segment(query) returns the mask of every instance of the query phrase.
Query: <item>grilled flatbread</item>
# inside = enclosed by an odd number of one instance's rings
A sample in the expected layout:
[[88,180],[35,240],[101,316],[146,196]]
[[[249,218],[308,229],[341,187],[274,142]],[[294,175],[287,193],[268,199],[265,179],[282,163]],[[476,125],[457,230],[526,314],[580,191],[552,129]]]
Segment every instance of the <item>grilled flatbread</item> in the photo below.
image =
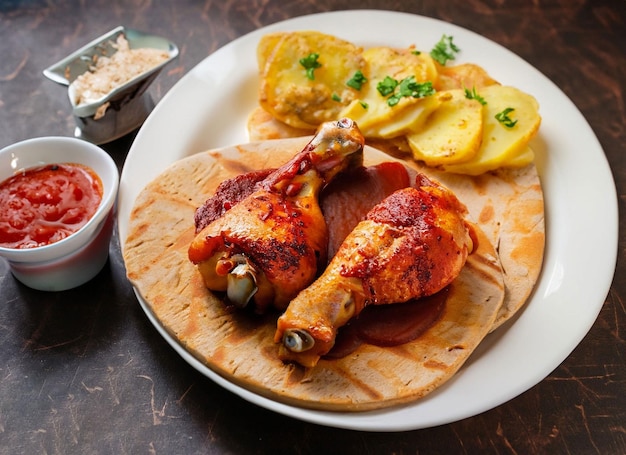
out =
[[[488,238],[490,231],[488,222],[484,233],[478,220],[479,247],[470,257],[461,274],[448,289],[443,313],[427,331],[415,340],[395,347],[380,347],[363,343],[352,354],[336,359],[323,359],[311,370],[278,360],[278,346],[273,340],[278,314],[258,316],[228,309],[218,297],[207,290],[197,269],[188,259],[187,250],[194,237],[194,212],[222,181],[242,172],[277,166],[302,149],[309,138],[295,138],[252,143],[193,155],[174,163],[141,192],[135,203],[123,252],[129,278],[162,326],[189,352],[208,367],[232,382],[271,399],[295,405],[324,410],[353,411],[376,409],[413,401],[431,392],[455,374],[495,324],[505,296],[503,274],[497,252]],[[369,165],[394,159],[379,151],[366,146],[364,164]],[[456,194],[463,202],[464,194]]]

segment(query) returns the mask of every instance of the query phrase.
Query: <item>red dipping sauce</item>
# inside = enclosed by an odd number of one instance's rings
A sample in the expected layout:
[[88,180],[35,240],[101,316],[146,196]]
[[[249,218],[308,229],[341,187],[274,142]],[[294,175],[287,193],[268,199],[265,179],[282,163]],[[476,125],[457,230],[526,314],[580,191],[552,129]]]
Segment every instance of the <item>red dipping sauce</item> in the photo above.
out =
[[51,164],[25,170],[0,183],[0,246],[7,248],[22,249],[39,247],[60,241],[77,231],[88,222],[98,209],[103,195],[103,185],[98,175],[90,168],[80,164],[65,163]]

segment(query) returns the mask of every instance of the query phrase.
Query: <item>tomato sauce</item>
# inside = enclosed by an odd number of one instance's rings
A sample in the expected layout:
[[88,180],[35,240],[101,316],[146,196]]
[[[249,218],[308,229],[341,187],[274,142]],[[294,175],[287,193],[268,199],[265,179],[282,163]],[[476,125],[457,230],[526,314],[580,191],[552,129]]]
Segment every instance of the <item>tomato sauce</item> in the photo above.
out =
[[25,170],[0,183],[0,246],[7,248],[24,249],[47,245],[64,239],[84,226],[95,213],[102,199],[103,189],[101,180],[93,170],[84,165],[68,163],[52,164]]

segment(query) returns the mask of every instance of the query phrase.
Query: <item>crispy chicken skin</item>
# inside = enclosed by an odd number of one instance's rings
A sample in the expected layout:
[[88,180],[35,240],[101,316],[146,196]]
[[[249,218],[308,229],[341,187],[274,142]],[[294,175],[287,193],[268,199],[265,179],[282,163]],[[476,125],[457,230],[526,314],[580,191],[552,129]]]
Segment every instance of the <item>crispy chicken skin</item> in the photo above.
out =
[[339,173],[349,168],[362,165],[364,140],[356,124],[347,118],[323,124],[309,144],[289,161],[259,182],[253,192],[198,232],[188,251],[189,258],[198,268],[208,289],[226,292],[226,299],[236,306],[244,307],[252,303],[256,312],[262,313],[272,306],[281,310],[305,287],[315,279],[319,265],[326,261],[328,232],[318,201],[320,191]]
[[416,186],[398,190],[374,207],[346,238],[324,272],[315,282],[298,294],[278,320],[275,342],[280,343],[279,355],[283,360],[296,362],[310,368],[333,347],[338,329],[359,313],[365,306],[398,303],[431,295],[443,289],[457,277],[473,247],[470,225],[465,221],[466,209],[450,191],[419,174]]

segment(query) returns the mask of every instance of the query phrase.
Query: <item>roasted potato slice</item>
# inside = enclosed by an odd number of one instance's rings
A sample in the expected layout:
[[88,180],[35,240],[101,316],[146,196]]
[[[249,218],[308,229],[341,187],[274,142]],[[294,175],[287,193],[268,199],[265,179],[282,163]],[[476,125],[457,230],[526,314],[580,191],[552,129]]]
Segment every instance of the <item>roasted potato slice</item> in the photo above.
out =
[[257,56],[260,74],[259,101],[261,106],[279,120],[295,128],[312,129],[324,122],[339,118],[339,112],[357,96],[358,91],[345,84],[359,71],[366,72],[366,63],[362,56],[362,49],[336,37],[313,31],[271,33],[263,37],[257,49]]
[[438,72],[439,76],[436,85],[437,90],[442,91],[457,89],[476,89],[493,85],[499,85],[499,83],[488,74],[486,70],[478,65],[470,63],[466,63],[453,66],[438,66]]
[[[356,100],[341,113],[341,117],[349,117],[356,121],[366,138],[389,139],[405,135],[416,129],[420,128],[422,124],[426,122],[431,113],[437,109],[441,103],[440,98],[437,94],[423,98],[417,99],[402,106],[398,106],[396,111],[388,110],[379,104],[372,108],[366,103]],[[374,122],[372,122],[375,117],[380,114],[382,116]],[[361,121],[365,126],[361,127]]]
[[[341,117],[349,117],[356,121],[366,137],[383,138],[393,137],[414,129],[416,124],[424,120],[435,105],[422,102],[424,98],[402,97],[397,104],[390,106],[388,102],[388,96],[382,96],[378,89],[378,85],[388,77],[398,82],[412,76],[417,83],[434,82],[437,78],[437,70],[434,62],[428,54],[414,52],[412,48],[396,49],[388,47],[375,47],[364,50],[363,56],[367,63],[368,70],[366,74],[367,80],[356,99],[339,113]],[[413,110],[414,105],[422,104],[421,110]]]
[[255,141],[305,136],[314,135],[315,129],[301,129],[292,127],[278,120],[271,114],[259,106],[249,115],[247,124],[248,138],[251,142]]
[[[474,158],[466,162],[442,166],[445,171],[473,175],[477,175],[501,167],[508,166],[510,162],[517,163],[523,157],[528,143],[537,132],[541,122],[538,104],[534,97],[513,87],[496,85],[479,89],[479,93],[487,103],[483,108],[483,134],[481,147]],[[501,115],[508,111],[507,116]]]
[[418,100],[410,105],[405,107],[402,112],[396,113],[386,122],[375,127],[376,137],[384,139],[389,139],[409,134],[416,130],[420,130],[431,115],[441,105],[443,97],[437,94],[418,99]]
[[529,146],[528,146],[521,150],[519,154],[513,157],[507,161],[504,167],[513,168],[520,168],[526,166],[534,161],[535,155],[533,149]]
[[439,97],[442,101],[440,105],[428,118],[420,130],[407,135],[407,140],[415,159],[423,161],[428,165],[433,166],[465,162],[473,158],[481,147],[483,125],[482,104],[474,99],[468,99],[463,89],[458,89],[440,93]]

